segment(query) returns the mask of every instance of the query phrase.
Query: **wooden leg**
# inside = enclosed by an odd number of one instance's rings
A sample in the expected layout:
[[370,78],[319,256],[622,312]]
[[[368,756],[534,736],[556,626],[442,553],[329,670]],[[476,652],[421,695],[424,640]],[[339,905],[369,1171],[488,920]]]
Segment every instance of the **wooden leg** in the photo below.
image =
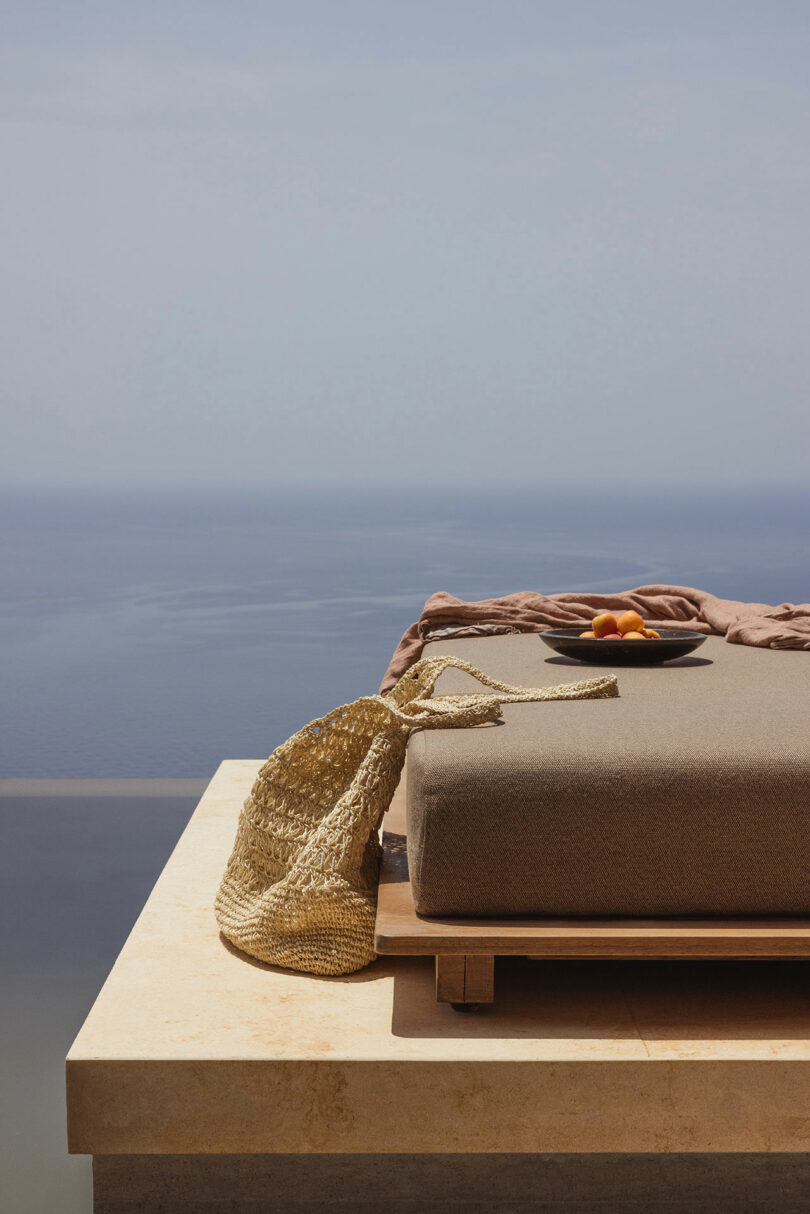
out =
[[480,1003],[490,1003],[494,1001],[494,955],[466,955],[465,960],[465,1002]]
[[494,955],[436,955],[436,1001],[462,1005],[489,1003],[494,1001]]
[[464,1002],[465,976],[466,968],[465,964],[466,958],[462,955],[440,956],[436,955],[436,1000],[440,1002]]

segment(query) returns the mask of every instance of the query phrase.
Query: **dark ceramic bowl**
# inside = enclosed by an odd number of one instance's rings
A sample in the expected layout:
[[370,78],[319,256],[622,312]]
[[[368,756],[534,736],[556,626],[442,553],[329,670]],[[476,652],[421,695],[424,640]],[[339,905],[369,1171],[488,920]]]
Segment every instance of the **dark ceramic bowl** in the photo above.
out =
[[582,638],[579,634],[587,629],[587,625],[577,627],[546,630],[538,635],[550,647],[561,655],[596,665],[643,665],[656,664],[682,657],[699,647],[706,638],[704,634],[691,631],[661,628],[661,639],[627,640],[617,640]]

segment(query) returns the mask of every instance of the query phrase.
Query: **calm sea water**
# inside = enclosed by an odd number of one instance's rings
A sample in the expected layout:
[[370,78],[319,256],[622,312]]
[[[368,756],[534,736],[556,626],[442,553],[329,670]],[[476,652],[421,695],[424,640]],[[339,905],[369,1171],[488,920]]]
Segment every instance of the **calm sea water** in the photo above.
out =
[[810,600],[810,492],[702,495],[605,492],[562,494],[504,489],[462,492],[308,491],[197,496],[109,495],[5,496],[0,503],[0,645],[3,673],[0,731],[0,776],[181,776],[210,774],[223,757],[261,757],[307,720],[377,686],[394,645],[430,593],[442,589],[466,598],[486,598],[519,589],[608,591],[660,580],[702,586],[722,596],[771,602]]
[[[501,492],[441,494],[299,492],[181,498],[114,495],[0,498],[0,647],[2,675],[0,776],[208,776],[223,757],[265,755],[302,723],[338,703],[376,688],[394,645],[430,593],[441,588],[471,599],[515,590],[616,589],[662,580],[704,586],[723,596],[773,601],[810,601],[810,494],[703,496],[606,493],[583,495]],[[0,1052],[4,1097],[0,1105],[0,1189],[4,1214],[82,1214],[91,1208],[89,1160],[65,1155],[64,1055],[194,804],[194,798],[79,795],[0,795],[0,965],[6,981],[0,1015]]]

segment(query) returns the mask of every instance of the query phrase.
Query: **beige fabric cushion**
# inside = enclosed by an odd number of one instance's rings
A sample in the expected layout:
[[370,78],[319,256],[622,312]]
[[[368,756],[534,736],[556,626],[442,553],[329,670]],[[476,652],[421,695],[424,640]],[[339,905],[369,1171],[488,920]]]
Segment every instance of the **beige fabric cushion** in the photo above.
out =
[[[413,735],[407,749],[408,851],[417,911],[430,915],[550,914],[555,915],[786,914],[810,912],[810,656],[805,652],[759,650],[711,638],[681,666],[619,668],[619,700],[506,705],[502,723],[471,730],[438,730]],[[535,687],[597,671],[553,656],[535,635],[440,641],[425,653],[449,652],[465,658],[499,679]],[[443,675],[436,692],[469,691],[466,675]]]

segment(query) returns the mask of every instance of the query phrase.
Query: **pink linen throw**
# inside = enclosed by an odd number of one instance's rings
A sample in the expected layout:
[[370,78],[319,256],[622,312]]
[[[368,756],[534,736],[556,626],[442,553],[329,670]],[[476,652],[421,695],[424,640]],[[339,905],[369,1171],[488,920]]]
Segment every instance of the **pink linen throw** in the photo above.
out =
[[538,632],[553,627],[587,625],[598,611],[636,609],[651,627],[677,627],[723,636],[730,642],[762,647],[810,650],[810,603],[773,606],[722,599],[696,588],[665,585],[650,585],[623,592],[607,594],[578,592],[547,595],[526,591],[479,602],[466,602],[442,591],[428,598],[419,620],[406,631],[394,653],[380,688],[384,694],[420,656],[425,642],[433,640],[504,633]]

